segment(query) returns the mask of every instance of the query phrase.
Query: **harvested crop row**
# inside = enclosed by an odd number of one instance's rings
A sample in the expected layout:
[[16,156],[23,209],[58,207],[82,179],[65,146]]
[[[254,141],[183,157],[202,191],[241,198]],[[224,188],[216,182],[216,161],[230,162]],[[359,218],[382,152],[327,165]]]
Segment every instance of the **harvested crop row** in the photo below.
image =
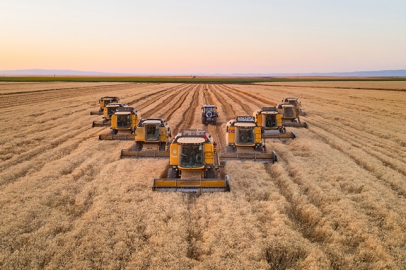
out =
[[150,118],[155,114],[159,112],[172,101],[181,93],[185,91],[185,89],[189,86],[185,85],[183,85],[177,89],[171,89],[168,96],[165,96],[156,101],[160,103],[154,106],[149,106],[152,108],[148,109],[143,106],[144,110],[141,115],[145,118]]
[[[45,109],[49,112],[35,121],[32,118],[24,119],[27,123],[20,126],[26,126],[26,132],[23,128],[18,132],[13,132],[8,135],[8,139],[11,134],[17,138],[21,138],[18,136],[23,136],[18,142],[14,141],[15,143],[4,141],[4,146],[2,152],[0,153],[3,160],[9,160],[1,165],[8,167],[28,159],[32,159],[35,155],[40,153],[47,149],[54,147],[52,142],[56,141],[60,143],[71,139],[85,130],[89,127],[91,122],[86,123],[86,119],[96,117],[88,116],[83,118],[77,114],[78,113],[83,114],[83,110],[78,110],[77,113],[71,113],[66,116],[66,111],[61,111],[59,113],[52,112],[52,106],[49,106]],[[49,146],[44,148],[44,143]],[[18,131],[18,126],[16,127]]]
[[[285,192],[280,191],[284,194],[287,198],[290,203],[291,201],[291,207],[293,208],[293,212],[291,216],[297,221],[302,223],[304,225],[308,225],[304,221],[306,216],[304,216],[303,209],[308,209],[312,209],[313,213],[312,214],[317,213],[317,208],[311,208],[315,206],[311,203],[306,202],[306,197],[302,195],[302,200],[293,200],[292,195]],[[323,250],[333,265],[338,265],[351,267],[357,265],[351,261],[347,261],[337,260],[337,255],[340,253],[331,253],[333,252],[330,247],[325,247],[327,248]],[[282,164],[282,166],[285,165],[285,166],[289,164],[282,158],[280,158],[278,165]],[[294,175],[291,168],[288,168],[284,175]],[[280,157],[284,157],[283,156],[284,151],[281,150],[277,152]],[[317,231],[317,227],[313,227],[309,228],[309,231]],[[380,256],[387,260],[388,256],[384,254],[380,254]],[[309,232],[303,231],[304,236],[309,235]],[[285,185],[288,179],[289,178],[285,178],[284,181]],[[353,260],[358,262],[359,258],[354,258]],[[285,186],[280,188],[286,189],[287,187]],[[270,173],[272,175],[272,169]],[[274,149],[274,146],[271,148]]]

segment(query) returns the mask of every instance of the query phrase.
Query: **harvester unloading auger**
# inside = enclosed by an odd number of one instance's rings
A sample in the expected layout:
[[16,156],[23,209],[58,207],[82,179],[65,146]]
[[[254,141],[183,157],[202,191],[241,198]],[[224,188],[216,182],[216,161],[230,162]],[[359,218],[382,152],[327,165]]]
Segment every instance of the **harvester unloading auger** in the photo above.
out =
[[285,128],[282,123],[282,115],[278,113],[277,107],[264,107],[260,110],[256,110],[253,115],[258,126],[262,127],[264,131],[262,135],[263,138],[275,138],[280,139],[285,138],[289,138],[293,139],[296,138],[295,134],[292,132],[287,133]]
[[116,111],[111,118],[111,132],[107,134],[99,134],[99,140],[135,140],[135,134],[134,134],[140,118],[139,113],[132,107],[120,107],[116,109]]
[[126,104],[122,103],[109,103],[104,109],[103,114],[102,121],[93,121],[92,126],[93,127],[100,127],[109,126],[111,125],[111,121],[110,121],[112,116],[117,110],[119,108],[126,106]]
[[90,112],[90,115],[103,115],[104,108],[110,103],[118,103],[120,99],[121,98],[116,97],[104,96],[106,97],[101,97],[99,101],[99,109],[98,111],[94,111]]
[[154,179],[152,190],[166,192],[178,191],[183,192],[226,192],[230,191],[230,183],[228,175],[221,178],[219,170],[219,163],[216,149],[216,145],[211,136],[204,130],[191,129],[184,130],[176,136],[170,145],[170,160],[167,178],[158,179]]
[[277,161],[277,157],[275,151],[269,152],[266,151],[265,140],[262,136],[263,132],[263,129],[257,125],[253,116],[237,116],[237,118],[229,121],[226,126],[226,151],[221,153],[220,158],[220,164],[224,165],[226,161],[233,160],[250,160],[265,163],[273,163]]
[[121,158],[169,158],[168,146],[170,142],[171,138],[171,131],[168,123],[161,119],[149,118],[151,119],[141,119],[139,122],[134,135],[135,144],[129,149],[121,149]]

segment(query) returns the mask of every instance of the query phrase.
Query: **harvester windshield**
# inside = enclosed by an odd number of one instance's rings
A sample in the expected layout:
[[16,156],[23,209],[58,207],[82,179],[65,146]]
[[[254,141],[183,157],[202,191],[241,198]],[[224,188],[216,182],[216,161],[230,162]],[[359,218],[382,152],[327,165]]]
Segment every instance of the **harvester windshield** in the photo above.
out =
[[294,107],[288,106],[284,106],[284,117],[294,117],[293,108]]
[[108,107],[107,109],[107,113],[110,118],[111,118],[112,115],[116,112],[117,108],[115,107]]
[[187,167],[192,168],[201,167],[204,165],[203,158],[203,145],[201,144],[196,145],[196,144],[190,145],[192,144],[186,144],[181,146],[181,153],[180,151],[181,156],[180,165],[182,167]]
[[265,127],[273,127],[277,126],[277,122],[276,115],[274,114],[269,114],[265,115]]
[[157,141],[159,140],[159,136],[160,126],[159,124],[146,124],[145,127],[146,132],[145,136],[145,140],[148,141]]
[[130,128],[131,126],[131,115],[117,115],[117,128]]
[[243,127],[238,127],[236,130],[236,136],[237,144],[241,144],[242,145],[246,144],[247,145],[254,144],[254,128],[250,127],[245,128]]

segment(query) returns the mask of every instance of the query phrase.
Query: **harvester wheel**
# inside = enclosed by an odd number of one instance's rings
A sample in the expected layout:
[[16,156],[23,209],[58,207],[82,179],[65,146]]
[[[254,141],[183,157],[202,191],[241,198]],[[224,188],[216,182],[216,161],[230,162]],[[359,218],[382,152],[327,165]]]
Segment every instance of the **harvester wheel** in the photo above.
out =
[[140,142],[136,142],[136,144],[134,146],[134,151],[141,151],[143,147],[142,143]]
[[275,152],[273,150],[272,153],[272,157],[273,163],[277,162],[277,156]]
[[118,130],[114,129],[112,130],[112,134],[117,134],[118,132]]
[[169,179],[178,178],[177,173],[177,171],[175,169],[171,168],[169,168],[168,171],[168,177]]
[[205,178],[215,178],[215,174],[216,172],[214,168],[210,168],[212,169],[208,169],[206,172]]

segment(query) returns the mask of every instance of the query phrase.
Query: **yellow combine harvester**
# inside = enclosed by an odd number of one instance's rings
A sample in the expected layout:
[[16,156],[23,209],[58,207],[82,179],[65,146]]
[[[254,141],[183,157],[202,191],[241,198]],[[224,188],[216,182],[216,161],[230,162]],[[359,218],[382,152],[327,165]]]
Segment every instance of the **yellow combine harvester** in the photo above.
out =
[[277,161],[277,157],[275,152],[267,153],[266,150],[265,141],[262,136],[264,130],[256,124],[254,116],[237,116],[237,118],[229,121],[226,126],[226,152],[221,153],[220,158],[221,165],[230,160],[250,160],[265,163],[273,163]]
[[99,101],[99,107],[100,105],[99,111],[94,111],[90,112],[90,115],[103,115],[103,112],[106,105],[110,103],[118,103],[120,99],[121,98],[115,97],[111,97],[107,96],[105,97],[101,97]]
[[112,116],[117,110],[119,108],[126,106],[126,104],[122,103],[111,103],[105,106],[103,113],[103,120],[101,121],[93,121],[92,126],[93,127],[98,127],[109,126],[111,125],[111,121],[110,121]]
[[165,119],[158,119],[153,118],[149,119],[141,119],[135,131],[135,144],[129,149],[125,149],[121,150],[121,158],[129,157],[138,158],[169,158],[169,153],[167,147],[170,142],[171,138],[171,131],[168,123],[163,120]]
[[108,134],[103,134],[99,135],[99,140],[135,140],[135,134],[134,134],[140,118],[138,112],[132,107],[119,107],[116,111],[111,118],[111,132]]
[[297,98],[291,97],[287,98],[281,101],[285,104],[290,104],[294,106],[296,110],[297,115],[300,116],[305,116],[308,114],[304,112],[303,112],[301,108],[301,102],[298,101]]
[[263,138],[289,138],[293,139],[296,137],[293,132],[287,133],[285,128],[282,124],[282,115],[278,113],[278,109],[275,106],[271,107],[264,107],[260,110],[256,110],[253,115],[258,126],[262,127],[264,131],[262,135]]
[[301,122],[300,119],[298,112],[295,106],[291,104],[279,104],[277,108],[278,108],[278,113],[282,115],[282,125],[286,127],[301,127],[308,128],[308,126],[306,122]]
[[158,179],[154,179],[152,191],[159,191],[202,192],[226,192],[230,191],[230,184],[229,177],[220,178],[219,174],[218,161],[216,150],[216,143],[214,143],[212,138],[205,130],[192,129],[185,130],[178,134],[170,145],[170,162],[168,170],[168,178]]

